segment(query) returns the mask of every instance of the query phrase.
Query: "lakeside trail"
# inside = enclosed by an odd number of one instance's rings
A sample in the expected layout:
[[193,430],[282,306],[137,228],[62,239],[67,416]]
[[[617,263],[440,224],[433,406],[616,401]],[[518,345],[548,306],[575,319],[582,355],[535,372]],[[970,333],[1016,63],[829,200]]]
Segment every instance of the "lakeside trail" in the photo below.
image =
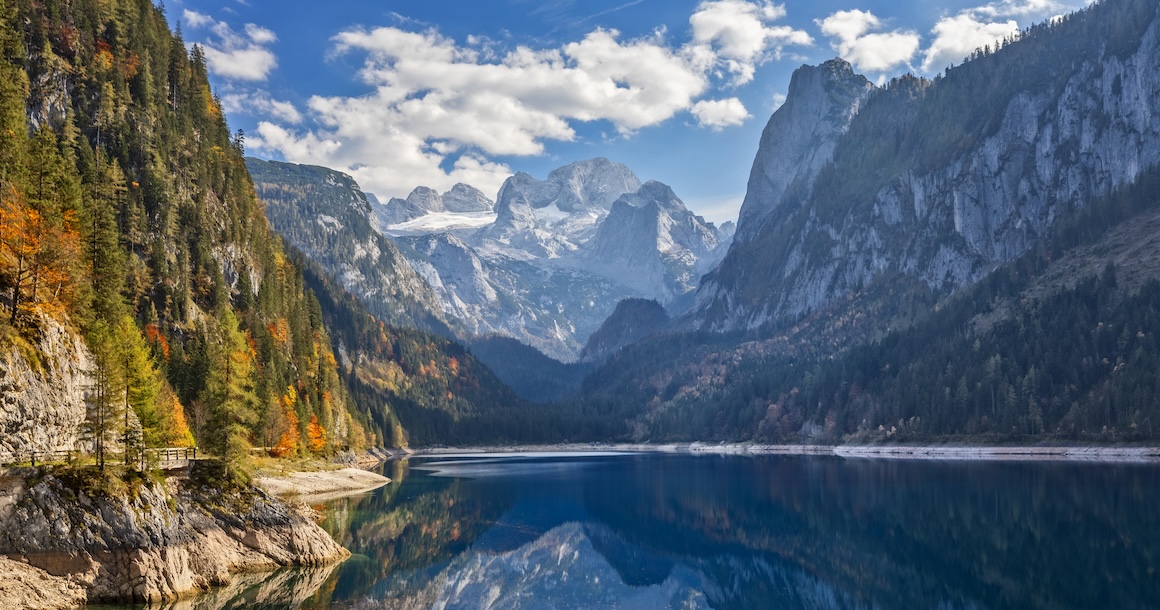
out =
[[1058,461],[1120,463],[1160,463],[1160,447],[1068,446],[982,446],[960,445],[774,445],[743,443],[690,443],[644,444],[639,443],[605,444],[574,443],[570,444],[473,447],[465,448],[439,447],[416,449],[414,455],[534,454],[577,453],[677,453],[696,455],[829,455],[853,459],[911,459],[934,460],[1021,461]]

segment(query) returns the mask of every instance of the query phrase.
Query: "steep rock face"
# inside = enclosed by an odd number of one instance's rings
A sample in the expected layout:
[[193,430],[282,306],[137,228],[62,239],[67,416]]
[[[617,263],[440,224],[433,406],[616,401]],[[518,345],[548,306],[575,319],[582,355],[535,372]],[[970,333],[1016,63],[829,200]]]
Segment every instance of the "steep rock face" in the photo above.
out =
[[768,217],[775,212],[786,195],[807,197],[813,180],[824,165],[830,162],[839,137],[845,132],[864,98],[874,87],[864,76],[855,74],[850,64],[840,58],[815,66],[801,66],[792,76],[785,102],[773,115],[763,131],[739,217],[739,240],[752,237]]
[[698,262],[710,254],[719,244],[719,234],[716,227],[690,212],[668,186],[651,180],[634,193],[624,195],[615,202],[606,220],[600,224],[596,234],[585,246],[585,257],[604,274],[638,288],[641,292],[666,301],[694,289],[699,281]]
[[246,158],[246,165],[253,178],[256,192],[265,203],[270,225],[290,243],[339,279],[345,288],[365,301],[377,317],[390,324],[413,327],[442,334],[450,334],[453,322],[446,319],[439,298],[407,262],[394,243],[375,230],[372,206],[356,182],[348,175],[325,168]]
[[414,189],[406,199],[392,198],[384,205],[373,205],[375,215],[380,227],[384,228],[405,223],[430,214],[450,213],[455,214],[466,214],[492,211],[494,204],[484,193],[469,185],[460,183],[453,186],[451,190],[441,194],[430,188],[421,186]]
[[638,299],[625,299],[618,304],[615,310],[596,332],[591,335],[581,355],[581,362],[601,362],[623,347],[666,328],[670,320],[665,308],[654,300]]
[[64,451],[84,448],[81,438],[81,428],[86,416],[86,393],[91,384],[90,372],[94,367],[88,350],[81,338],[51,318],[43,317],[41,323],[39,344],[34,351],[30,345],[23,351],[15,342],[5,342],[0,357],[0,461],[7,457],[26,456],[31,452]]
[[324,565],[346,557],[348,553],[310,519],[256,488],[239,495],[211,491],[169,479],[166,486],[151,484],[140,486],[131,497],[115,497],[87,490],[48,474],[29,488],[8,488],[0,515],[0,554],[18,556],[31,565],[57,576],[67,576],[87,587],[89,603],[105,600],[159,601],[229,582],[233,573],[293,565]]
[[496,207],[497,221],[480,232],[480,237],[530,250],[551,257],[573,250],[592,236],[595,227],[607,214],[612,203],[624,194],[637,191],[641,186],[640,180],[628,167],[604,158],[596,158],[570,164],[550,172],[546,180],[538,180],[525,173],[519,173],[505,181],[497,197]]
[[[917,278],[936,290],[951,291],[973,282],[1032,246],[1058,217],[1135,180],[1142,170],[1160,162],[1160,27],[1154,4],[1127,1],[1099,4],[1055,24],[1042,26],[1001,51],[970,61],[934,83],[905,77],[868,97],[835,148],[833,162],[819,172],[810,195],[795,206],[775,206],[776,212],[753,229],[743,213],[736,243],[717,271],[707,278],[698,292],[697,317],[708,327],[718,329],[755,327],[773,320],[798,317],[890,272]],[[1108,44],[1112,31],[1126,22],[1133,25]]]
[[416,188],[408,195],[406,199],[392,198],[383,206],[376,209],[379,221],[385,226],[400,224],[432,212],[445,212],[441,196],[435,190],[421,186]]
[[439,295],[448,317],[461,320],[468,335],[500,334],[513,337],[561,361],[573,361],[582,346],[582,339],[597,328],[618,300],[634,294],[631,290],[600,275],[563,265],[543,264],[539,261],[517,258],[495,251],[481,252],[453,234],[436,234],[412,237],[399,237],[398,242],[413,267]]
[[487,212],[493,210],[494,204],[481,190],[466,184],[458,183],[449,191],[442,195],[442,203],[447,212],[460,213]]

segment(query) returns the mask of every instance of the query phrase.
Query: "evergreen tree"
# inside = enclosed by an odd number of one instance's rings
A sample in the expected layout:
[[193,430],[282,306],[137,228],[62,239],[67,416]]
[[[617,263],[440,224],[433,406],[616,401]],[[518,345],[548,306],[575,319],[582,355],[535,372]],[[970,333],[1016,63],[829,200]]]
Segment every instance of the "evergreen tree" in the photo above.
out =
[[206,391],[209,397],[211,428],[207,436],[207,446],[233,467],[237,467],[242,459],[248,455],[253,426],[258,423],[258,401],[254,391],[254,355],[248,340],[248,334],[240,329],[238,321],[231,309],[224,310],[220,324],[221,340],[212,358]]

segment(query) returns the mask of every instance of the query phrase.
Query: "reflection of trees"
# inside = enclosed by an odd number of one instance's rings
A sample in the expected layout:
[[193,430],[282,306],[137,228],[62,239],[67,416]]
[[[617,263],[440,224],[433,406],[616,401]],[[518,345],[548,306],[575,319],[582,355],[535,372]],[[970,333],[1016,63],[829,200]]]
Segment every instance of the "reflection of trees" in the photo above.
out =
[[261,608],[286,608],[311,607],[310,600],[312,596],[317,597],[320,590],[338,566],[334,565],[310,568],[292,568],[272,572],[246,573],[234,575],[229,584],[213,588],[199,595],[149,607],[154,610],[225,610]]
[[585,490],[589,509],[631,542],[662,552],[695,557],[728,554],[773,553],[866,600],[884,607],[935,607],[943,601],[973,601],[987,607],[1144,608],[1160,597],[1160,580],[1153,574],[1160,555],[1160,513],[1155,512],[1160,475],[1155,469],[1105,466],[903,462],[784,458],[746,460],[672,457],[637,459],[621,481],[592,481]]
[[335,599],[347,599],[353,595],[367,591],[394,573],[423,569],[447,560],[467,549],[511,504],[504,494],[483,494],[478,485],[469,480],[432,477],[407,478],[407,462],[401,461],[389,463],[391,484],[369,495],[341,500],[328,504],[324,527],[354,554],[337,573],[337,581],[333,587]]

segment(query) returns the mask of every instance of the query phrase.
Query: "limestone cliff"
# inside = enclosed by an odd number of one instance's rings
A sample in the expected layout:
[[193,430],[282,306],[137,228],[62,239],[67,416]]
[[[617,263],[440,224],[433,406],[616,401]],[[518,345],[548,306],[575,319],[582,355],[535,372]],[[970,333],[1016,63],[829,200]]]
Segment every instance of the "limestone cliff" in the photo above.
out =
[[[805,190],[791,186],[810,173],[785,162],[775,133],[763,138],[732,251],[699,289],[697,315],[704,326],[720,330],[758,327],[771,321],[797,319],[883,277],[909,276],[944,294],[974,282],[1037,243],[1058,218],[1119,187],[1133,183],[1142,171],[1160,162],[1160,23],[1155,2],[1125,0],[1095,4],[1086,10],[1037,27],[997,52],[983,53],[932,82],[906,76],[868,94],[834,146],[831,159],[818,169]],[[789,135],[811,132],[811,125],[831,125],[822,117],[796,111],[798,99],[789,99],[772,122]],[[781,114],[799,117],[805,124],[779,120]],[[795,82],[818,70],[804,68]]]
[[38,340],[35,346],[22,337],[0,342],[0,461],[17,456],[28,456],[31,452],[66,451],[83,448],[80,438],[80,430],[86,414],[85,394],[91,384],[89,372],[92,368],[91,355],[81,338],[51,318],[44,317],[38,332]]

